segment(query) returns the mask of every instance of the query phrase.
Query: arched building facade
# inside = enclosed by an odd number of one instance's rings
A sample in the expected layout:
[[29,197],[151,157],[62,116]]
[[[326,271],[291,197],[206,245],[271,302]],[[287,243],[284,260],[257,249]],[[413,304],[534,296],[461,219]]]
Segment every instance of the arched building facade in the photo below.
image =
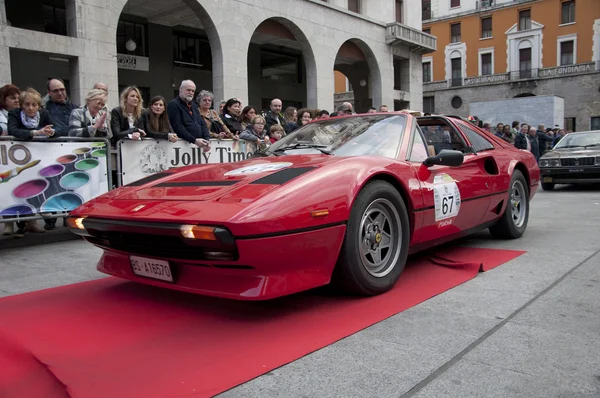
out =
[[155,95],[173,97],[182,79],[194,79],[198,89],[212,90],[217,101],[234,97],[262,109],[274,97],[280,98],[289,105],[334,110],[334,70],[343,72],[355,88],[354,99],[356,111],[365,111],[371,106],[390,105],[400,98],[402,107],[422,108],[422,77],[421,54],[436,49],[436,38],[421,31],[421,7],[409,8],[406,1],[386,2],[331,0],[295,0],[283,2],[276,0],[225,1],[211,0],[35,0],[24,5],[16,0],[0,0],[0,85],[11,82],[23,87],[30,86],[45,94],[45,81],[52,76],[66,81],[72,100],[79,104],[96,81],[108,84],[111,104],[116,104],[120,88],[131,84],[140,87],[146,100]]

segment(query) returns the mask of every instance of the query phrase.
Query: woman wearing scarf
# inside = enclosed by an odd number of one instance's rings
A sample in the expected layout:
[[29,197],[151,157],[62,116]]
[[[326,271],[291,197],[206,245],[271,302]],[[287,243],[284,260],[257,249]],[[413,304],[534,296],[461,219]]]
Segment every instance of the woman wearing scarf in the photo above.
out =
[[214,98],[214,94],[207,90],[201,90],[197,98],[197,101],[199,105],[199,111],[205,122],[210,133],[210,137],[214,139],[238,139],[237,136],[230,132],[228,128],[215,110],[211,109]]
[[[21,139],[30,139],[34,137],[54,137],[55,133],[52,127],[52,122],[48,113],[45,109],[41,108],[41,97],[40,93],[30,87],[20,93],[19,100],[19,108],[11,110],[8,114],[8,135]],[[37,220],[31,220],[24,222],[17,222],[18,229],[14,235],[17,239],[23,237],[27,231],[41,233],[46,231],[38,227]],[[54,218],[53,221],[46,220],[46,225],[54,224],[56,222]]]
[[74,137],[104,137],[110,139],[112,136],[110,129],[110,124],[109,115],[106,111],[102,111],[105,105],[107,96],[105,91],[98,89],[94,89],[89,91],[86,97],[86,105],[80,108],[73,110],[70,117],[69,127],[69,136]]
[[20,93],[19,104],[19,108],[14,109],[8,113],[8,135],[21,139],[30,139],[34,137],[54,137],[55,135],[49,113],[41,107],[41,94],[32,88],[28,88]]

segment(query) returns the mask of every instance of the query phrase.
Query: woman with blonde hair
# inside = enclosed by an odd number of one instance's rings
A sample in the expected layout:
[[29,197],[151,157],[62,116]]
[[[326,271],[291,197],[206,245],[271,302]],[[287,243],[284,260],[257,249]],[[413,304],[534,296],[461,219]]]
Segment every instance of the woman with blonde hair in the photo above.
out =
[[112,136],[110,129],[110,115],[104,109],[107,99],[107,95],[105,91],[100,89],[94,89],[89,91],[86,97],[86,105],[72,111],[70,116],[69,125],[69,136],[74,137],[105,137],[110,140]]
[[293,107],[290,106],[285,109],[284,114],[285,125],[284,127],[285,133],[289,134],[295,130],[299,127],[297,123],[298,117],[298,112],[297,108]]
[[120,98],[120,106],[113,108],[111,112],[111,122],[110,122],[113,139],[115,143],[122,139],[127,138],[134,140],[139,140],[147,134],[143,129],[142,110],[143,112],[143,103],[140,91],[136,86],[129,86],[122,91]]

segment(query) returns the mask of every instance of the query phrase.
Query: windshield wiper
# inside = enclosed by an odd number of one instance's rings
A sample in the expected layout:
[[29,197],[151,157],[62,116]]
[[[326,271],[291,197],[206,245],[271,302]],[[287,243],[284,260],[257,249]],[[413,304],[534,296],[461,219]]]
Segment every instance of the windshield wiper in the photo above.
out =
[[331,155],[331,151],[328,149],[328,146],[324,145],[305,143],[297,143],[295,144],[287,145],[279,148],[273,151],[273,153],[282,152],[293,149],[315,149],[319,151],[324,154]]
[[584,147],[581,145],[563,145],[565,146],[556,147],[555,149],[571,148],[575,148]]
[[600,143],[596,143],[592,144],[582,146],[585,148],[591,147],[595,147],[600,146]]

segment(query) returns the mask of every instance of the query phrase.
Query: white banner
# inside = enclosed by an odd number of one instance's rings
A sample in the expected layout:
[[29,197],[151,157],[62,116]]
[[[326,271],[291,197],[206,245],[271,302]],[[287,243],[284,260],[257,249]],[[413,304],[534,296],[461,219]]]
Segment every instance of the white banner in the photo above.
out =
[[122,184],[125,185],[140,179],[146,176],[172,168],[186,166],[194,164],[207,164],[235,162],[247,159],[255,150],[255,146],[251,143],[241,140],[211,140],[211,151],[205,152],[200,148],[185,141],[179,140],[175,143],[165,140],[152,140],[146,139],[141,141],[135,140],[121,140],[120,152],[122,167]]
[[107,168],[107,151],[105,142],[38,142],[16,141],[0,141],[0,216],[26,216],[38,213],[63,212],[72,210],[89,200],[108,191]]

